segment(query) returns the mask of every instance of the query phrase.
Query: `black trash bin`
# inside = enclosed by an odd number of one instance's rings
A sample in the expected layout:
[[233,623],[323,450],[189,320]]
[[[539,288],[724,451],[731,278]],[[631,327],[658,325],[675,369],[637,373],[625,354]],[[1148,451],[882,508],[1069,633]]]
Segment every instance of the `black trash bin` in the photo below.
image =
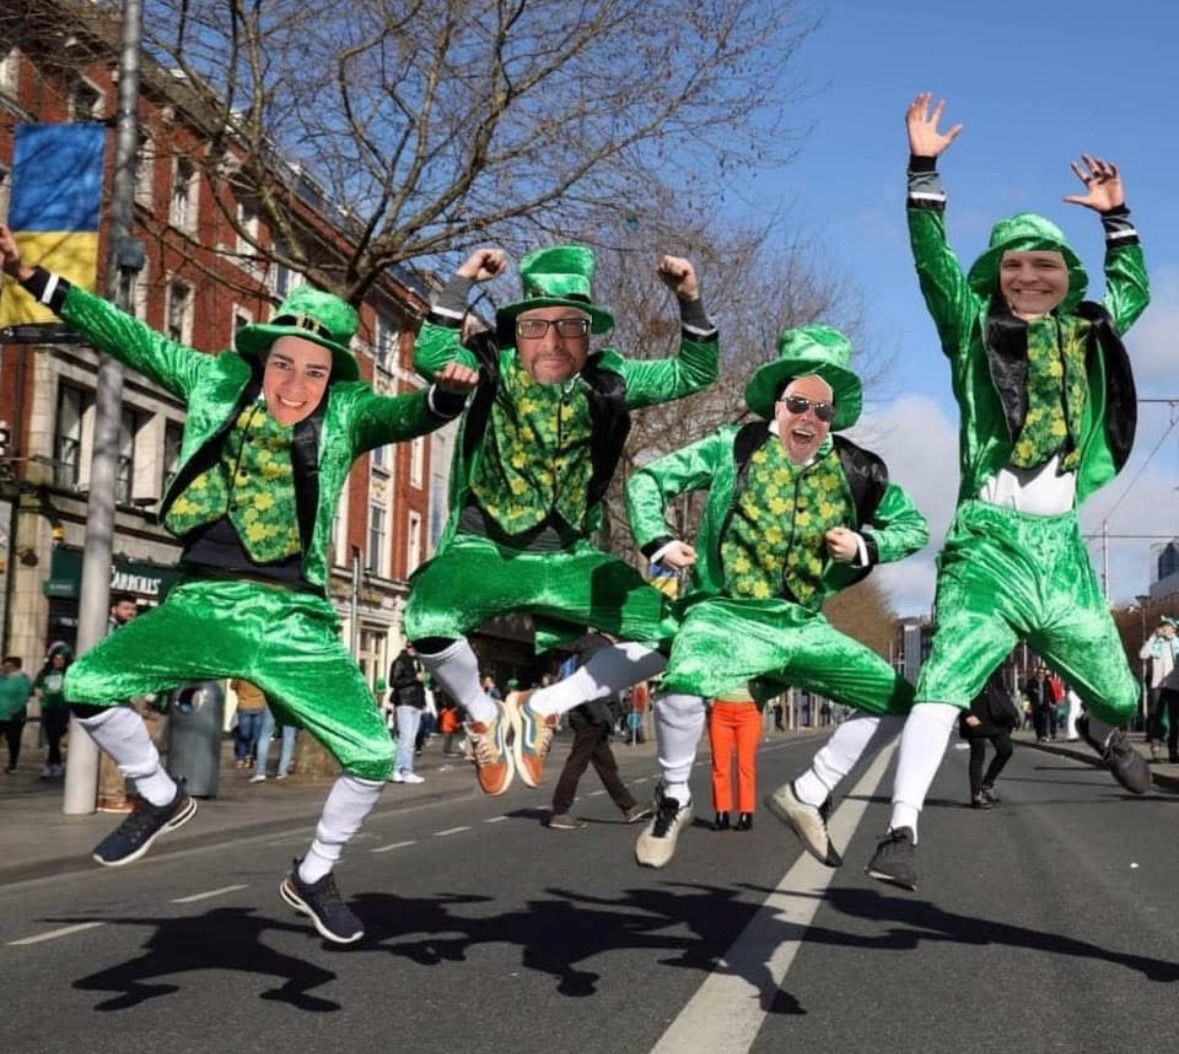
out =
[[217,795],[221,750],[221,737],[224,718],[225,693],[221,682],[205,681],[183,686],[173,691],[169,708],[169,746],[166,769],[175,780],[185,780],[189,795],[211,799]]

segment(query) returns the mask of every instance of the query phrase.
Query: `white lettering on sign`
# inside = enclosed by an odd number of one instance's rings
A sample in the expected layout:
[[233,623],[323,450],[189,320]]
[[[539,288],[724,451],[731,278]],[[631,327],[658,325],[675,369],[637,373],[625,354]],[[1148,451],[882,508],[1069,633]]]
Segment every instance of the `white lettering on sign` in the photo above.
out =
[[110,586],[111,591],[133,593],[146,596],[158,596],[160,590],[161,578],[134,574],[118,570],[112,566]]

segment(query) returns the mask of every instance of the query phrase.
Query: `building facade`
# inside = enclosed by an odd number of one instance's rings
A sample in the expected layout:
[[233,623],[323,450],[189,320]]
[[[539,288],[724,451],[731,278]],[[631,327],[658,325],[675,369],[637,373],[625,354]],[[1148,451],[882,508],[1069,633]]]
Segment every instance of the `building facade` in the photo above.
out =
[[[94,426],[99,355],[85,344],[6,344],[0,355],[0,651],[19,655],[35,670],[51,641],[75,639]],[[140,107],[141,143],[137,165],[135,235],[146,247],[146,263],[129,294],[133,312],[151,327],[206,353],[230,347],[240,326],[269,318],[274,307],[301,279],[265,254],[273,240],[246,198],[235,200],[231,181],[215,179],[197,161],[205,144],[185,112],[185,80],[162,70],[145,71]],[[353,466],[333,535],[330,595],[370,683],[384,673],[402,643],[401,624],[410,573],[429,556],[444,524],[448,434],[374,451]],[[112,588],[132,593],[144,607],[157,603],[175,579],[179,545],[157,523],[156,510],[176,464],[185,409],[175,398],[141,375],[126,371],[121,414]],[[18,124],[97,120],[111,126],[116,103],[116,60],[108,40],[71,25],[58,31],[77,58],[65,63],[43,31],[13,38],[20,25],[4,22],[0,39],[0,220],[7,219],[14,129]],[[414,335],[427,306],[427,291],[404,274],[391,272],[366,293],[355,347],[363,376],[380,392],[394,395],[422,384],[410,368]],[[347,247],[347,214],[326,202],[313,180],[291,165],[285,176],[291,187],[292,221],[313,232],[329,253]],[[115,134],[108,134],[103,215],[111,188]],[[98,290],[105,289],[106,236],[100,229]]]

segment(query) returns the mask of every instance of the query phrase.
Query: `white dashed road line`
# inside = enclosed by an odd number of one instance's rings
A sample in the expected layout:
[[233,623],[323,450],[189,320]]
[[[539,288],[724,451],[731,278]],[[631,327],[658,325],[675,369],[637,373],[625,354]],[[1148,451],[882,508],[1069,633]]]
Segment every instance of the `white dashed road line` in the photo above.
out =
[[504,815],[500,815],[485,819],[483,822],[488,824],[505,821],[509,818]]
[[170,902],[174,904],[187,904],[211,898],[232,892],[248,888],[248,884],[236,884],[171,900]]
[[374,848],[370,851],[373,853],[382,853],[409,846],[416,844],[416,840],[406,840],[379,847]]
[[7,942],[11,946],[23,946],[36,944],[105,925],[102,921],[94,921],[81,923],[50,931],[30,937]]
[[470,830],[470,826],[460,826],[439,831],[433,833],[435,837],[443,837]]

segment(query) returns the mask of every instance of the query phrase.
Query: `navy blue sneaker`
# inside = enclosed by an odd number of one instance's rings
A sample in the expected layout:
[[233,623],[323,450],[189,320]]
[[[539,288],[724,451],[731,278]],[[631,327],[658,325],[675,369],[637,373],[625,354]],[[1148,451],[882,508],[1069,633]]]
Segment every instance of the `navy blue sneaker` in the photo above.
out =
[[133,809],[120,826],[103,839],[91,855],[97,863],[110,867],[123,866],[141,858],[160,834],[178,829],[194,816],[197,810],[197,804],[180,784],[172,801],[164,806],[155,806],[141,798],[137,800]]
[[1089,716],[1085,714],[1078,719],[1077,727],[1083,739],[1099,753],[1117,782],[1133,794],[1146,794],[1151,788],[1151,776],[1148,762],[1131,744],[1123,731],[1119,729],[1112,730],[1105,742],[1101,742],[1096,731],[1091,728]]
[[364,935],[363,926],[359,919],[343,901],[336,887],[331,871],[314,883],[305,883],[299,878],[298,869],[301,860],[295,859],[291,871],[280,885],[280,894],[284,901],[299,913],[308,916],[321,936],[325,939],[340,944],[349,944],[360,940]]
[[866,873],[873,878],[912,891],[917,889],[917,872],[915,834],[908,826],[891,830],[879,843],[875,852],[866,869]]

